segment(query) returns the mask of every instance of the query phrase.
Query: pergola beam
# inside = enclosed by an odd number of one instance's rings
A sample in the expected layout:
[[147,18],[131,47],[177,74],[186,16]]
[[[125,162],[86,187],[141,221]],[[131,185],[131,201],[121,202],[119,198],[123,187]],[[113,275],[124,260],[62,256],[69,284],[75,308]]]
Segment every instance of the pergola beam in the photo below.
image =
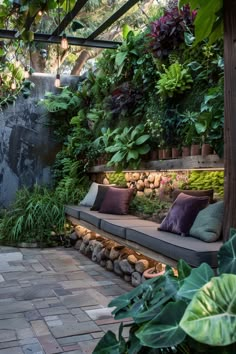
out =
[[[87,47],[91,47],[109,49],[116,49],[120,44],[121,46],[121,42],[117,42],[105,40],[92,40],[83,38],[75,37],[67,37],[68,43],[71,45]],[[61,42],[61,36],[52,36],[51,34],[47,34],[35,33],[34,36],[34,41],[37,42],[45,42],[50,44],[53,43],[60,44]],[[20,39],[20,37],[17,37],[17,31],[13,31],[0,29],[0,38],[11,39]]]
[[54,31],[52,34],[52,36],[56,36],[61,34],[66,28],[69,24],[76,16],[88,0],[78,0],[71,11],[67,13],[58,26]]
[[93,39],[95,38],[102,33],[108,28],[117,20],[121,17],[132,7],[138,2],[141,0],[129,0],[118,10],[110,17],[100,26],[92,33],[86,38],[89,40]]

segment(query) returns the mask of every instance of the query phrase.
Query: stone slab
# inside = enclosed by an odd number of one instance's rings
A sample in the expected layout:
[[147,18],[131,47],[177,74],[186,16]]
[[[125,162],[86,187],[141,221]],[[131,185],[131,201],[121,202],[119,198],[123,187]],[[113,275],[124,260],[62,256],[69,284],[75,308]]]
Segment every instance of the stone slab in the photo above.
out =
[[96,332],[96,331],[100,332],[102,330],[92,321],[88,321],[90,322],[80,322],[82,323],[70,322],[64,323],[64,325],[62,326],[50,327],[51,331],[55,338],[59,338],[76,335],[83,334],[89,334],[92,330],[92,332]]
[[62,351],[62,349],[59,344],[52,335],[47,335],[43,336],[39,336],[38,339],[46,354],[52,354],[61,353]]

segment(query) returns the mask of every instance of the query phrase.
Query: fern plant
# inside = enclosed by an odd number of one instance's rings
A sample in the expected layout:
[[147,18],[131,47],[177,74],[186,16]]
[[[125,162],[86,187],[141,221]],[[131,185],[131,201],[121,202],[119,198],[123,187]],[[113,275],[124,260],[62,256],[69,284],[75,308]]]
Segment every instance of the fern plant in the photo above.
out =
[[177,62],[172,64],[171,64],[167,69],[165,65],[163,65],[164,71],[164,73],[160,73],[160,78],[157,83],[156,87],[158,91],[156,92],[162,96],[174,97],[174,94],[180,94],[187,90],[191,88],[191,85],[193,81],[190,73],[188,68],[184,68],[184,66]]

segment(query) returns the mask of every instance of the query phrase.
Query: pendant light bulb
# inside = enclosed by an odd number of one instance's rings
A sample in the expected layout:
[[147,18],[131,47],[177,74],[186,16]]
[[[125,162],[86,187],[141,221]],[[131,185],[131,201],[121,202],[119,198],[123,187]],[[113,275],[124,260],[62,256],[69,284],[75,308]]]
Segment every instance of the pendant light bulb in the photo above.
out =
[[26,66],[24,69],[24,78],[27,79],[28,79],[30,75],[28,70]]
[[60,74],[58,73],[57,72],[55,81],[54,86],[58,88],[59,88],[61,84],[60,81]]
[[14,90],[16,89],[16,83],[14,79],[11,84],[11,89]]
[[65,32],[62,36],[61,43],[61,49],[66,50],[68,49],[68,42]]

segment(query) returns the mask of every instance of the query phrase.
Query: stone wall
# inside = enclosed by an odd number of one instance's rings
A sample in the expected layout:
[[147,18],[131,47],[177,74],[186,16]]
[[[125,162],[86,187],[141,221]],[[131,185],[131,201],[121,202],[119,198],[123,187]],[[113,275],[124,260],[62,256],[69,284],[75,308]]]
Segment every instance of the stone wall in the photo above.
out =
[[[56,89],[54,87],[55,75],[36,74],[29,79],[35,83],[35,87],[32,91],[30,97],[26,99],[19,97],[16,102],[0,111],[0,207],[7,207],[14,199],[17,190],[24,186],[30,187],[36,183],[41,184],[51,184],[51,167],[55,159],[55,155],[59,149],[59,146],[54,139],[52,130],[45,125],[48,117],[44,108],[40,105],[38,105],[39,101],[43,98],[46,92],[52,92]],[[62,85],[76,85],[78,81],[78,77],[69,76],[62,78]]]

